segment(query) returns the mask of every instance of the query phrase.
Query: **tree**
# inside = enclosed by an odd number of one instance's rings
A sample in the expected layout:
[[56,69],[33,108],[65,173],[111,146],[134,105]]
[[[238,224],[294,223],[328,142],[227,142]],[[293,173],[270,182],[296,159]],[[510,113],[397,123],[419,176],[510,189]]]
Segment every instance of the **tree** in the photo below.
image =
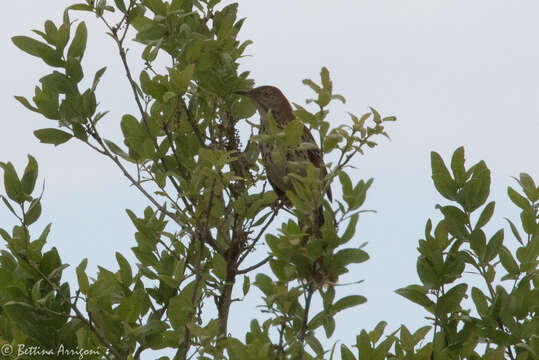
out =
[[[0,341],[16,348],[18,343],[43,349],[93,349],[95,358],[143,358],[147,349],[174,349],[174,358],[295,359],[334,357],[334,349],[324,349],[320,342],[320,326],[328,337],[335,331],[335,314],[367,301],[361,294],[337,299],[333,283],[354,264],[368,260],[368,253],[353,243],[355,230],[372,179],[352,184],[349,165],[355,156],[376,145],[377,137],[387,135],[383,126],[395,117],[383,117],[374,109],[361,116],[350,114],[349,124],[330,127],[328,103],[345,98],[334,93],[328,69],[322,67],[320,84],[308,79],[303,82],[316,94],[308,101],[315,109],[294,104],[296,120],[264,137],[252,135],[243,147],[238,133],[243,129],[251,132],[258,125],[247,120],[256,110],[250,100],[239,98],[234,92],[250,89],[254,84],[247,71],[238,75],[238,64],[250,41],[240,43],[236,38],[244,20],[237,20],[237,3],[219,7],[219,1],[175,0],[114,1],[115,6],[91,0],[66,8],[61,25],[46,20],[44,30],[35,32],[41,39],[15,35],[13,44],[56,69],[41,78],[32,101],[15,96],[24,107],[57,122],[58,127],[37,130],[33,133],[42,142],[57,146],[76,139],[112,161],[151,204],[141,213],[127,212],[137,231],[135,237],[136,272],[121,253],[116,253],[119,270],[100,268],[96,279],[88,279],[85,258],[77,267],[78,289],[74,291],[61,277],[65,267],[56,248],[43,253],[50,225],[35,239],[29,228],[41,215],[41,195],[33,195],[39,166],[31,155],[21,178],[11,163],[0,163],[4,171],[5,205],[21,222],[10,232],[0,230],[8,249],[0,256]],[[356,346],[362,358],[441,358],[473,357],[481,338],[498,347],[484,351],[487,358],[504,357],[523,359],[536,357],[537,309],[537,216],[538,190],[530,176],[520,175],[524,196],[511,189],[509,196],[523,210],[522,225],[528,237],[523,241],[514,223],[509,224],[522,245],[516,261],[497,232],[487,244],[481,229],[493,215],[494,203],[486,205],[477,224],[471,227],[470,214],[485,203],[491,178],[484,162],[464,170],[464,151],[458,148],[451,163],[452,177],[439,156],[433,153],[433,179],[440,194],[463,207],[439,206],[444,217],[432,235],[432,223],[427,223],[426,239],[420,241],[418,267],[421,283],[397,291],[433,314],[433,341],[418,347],[429,331],[428,326],[412,334],[404,327],[380,341],[386,323],[382,322],[372,331],[359,334]],[[120,125],[124,138],[123,146],[110,141],[100,130],[99,121],[108,114],[97,106],[96,89],[107,68],[96,71],[90,89],[79,88],[84,75],[83,61],[88,33],[85,23],[70,20],[72,11],[94,12],[116,44],[139,113],[123,115]],[[272,140],[281,150],[299,148],[304,124],[315,134],[323,153],[332,159],[326,179],[321,180],[314,165],[306,169],[307,177],[294,176],[294,190],[286,193],[293,206],[288,207],[265,186],[266,176],[259,160],[258,143]],[[254,317],[244,341],[228,334],[228,322],[233,288],[240,283],[246,295],[252,283],[264,293],[263,306],[268,319],[261,323]],[[480,317],[474,317],[460,305],[467,291],[465,283],[446,289],[461,276],[466,265],[474,267],[485,278],[489,293],[473,288],[471,294]],[[145,67],[136,81],[128,57],[127,37],[130,30],[136,31],[135,41],[143,45],[142,57]],[[496,256],[515,285],[510,292],[493,286]],[[322,203],[326,220],[319,234],[311,234],[308,214],[318,210]],[[252,251],[265,240],[271,255],[253,266],[244,266]],[[325,182],[340,184],[342,196],[331,203],[323,200]],[[288,215],[277,233],[267,231],[271,224],[281,220],[279,213]],[[321,296],[324,308],[313,314],[312,298]],[[340,357],[347,359],[358,358],[343,344]],[[218,313],[214,319],[205,314],[213,303]],[[273,276],[257,272],[268,262]],[[157,60],[167,61],[168,66],[161,71]],[[110,20],[112,11],[120,14],[115,23]],[[66,359],[74,354],[62,353]]]

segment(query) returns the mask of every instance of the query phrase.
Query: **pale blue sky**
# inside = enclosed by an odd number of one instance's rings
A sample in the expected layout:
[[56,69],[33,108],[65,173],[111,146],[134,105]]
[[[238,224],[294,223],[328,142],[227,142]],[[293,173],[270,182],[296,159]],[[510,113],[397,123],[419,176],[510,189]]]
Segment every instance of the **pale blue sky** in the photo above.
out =
[[[337,329],[331,341],[341,340],[350,345],[362,328],[370,330],[379,320],[387,320],[391,330],[403,323],[413,330],[425,324],[425,312],[392,291],[418,281],[415,270],[417,240],[422,236],[427,217],[439,218],[433,206],[444,200],[435,193],[430,177],[429,152],[435,149],[447,160],[455,148],[464,144],[469,165],[483,158],[492,171],[492,199],[498,200],[493,222],[496,228],[504,225],[503,216],[518,217],[505,198],[505,187],[515,185],[511,177],[524,170],[538,180],[539,88],[539,49],[536,44],[539,34],[536,18],[539,3],[531,1],[388,1],[288,1],[270,1],[240,1],[240,17],[248,17],[239,38],[254,40],[242,65],[260,85],[269,84],[279,86],[291,101],[301,104],[311,93],[300,81],[305,78],[317,80],[321,66],[329,67],[336,92],[346,96],[347,104],[332,107],[331,121],[337,124],[347,120],[346,111],[362,114],[372,105],[384,115],[396,115],[399,120],[388,127],[392,142],[382,141],[380,146],[356,161],[355,179],[375,177],[365,208],[378,210],[360,218],[355,245],[368,241],[369,262],[354,267],[344,281],[366,279],[363,284],[339,289],[338,294],[357,293],[368,297],[368,303],[337,316]],[[63,274],[75,284],[74,267],[85,257],[89,258],[89,272],[94,273],[98,264],[113,270],[118,268],[113,254],[118,250],[135,263],[129,248],[135,245],[133,228],[123,210],[127,207],[140,214],[147,203],[111,163],[75,141],[56,148],[38,143],[31,131],[39,128],[54,127],[55,123],[26,110],[13,99],[14,94],[31,97],[34,85],[49,69],[39,60],[22,53],[11,44],[12,35],[30,35],[31,28],[41,28],[46,19],[60,21],[63,9],[70,1],[19,0],[6,2],[3,8],[6,15],[0,24],[3,53],[0,101],[3,111],[3,125],[0,134],[0,161],[12,161],[20,172],[25,166],[27,153],[33,154],[40,163],[40,180],[46,180],[42,219],[32,227],[36,236],[48,222],[54,222],[48,245],[58,247],[63,261],[72,265]],[[113,45],[96,18],[82,15],[71,16],[86,20],[89,28],[89,41],[85,63],[91,77],[98,68],[109,65],[98,91],[99,106],[112,112],[100,123],[108,138],[119,139],[119,119],[124,112],[136,112]],[[246,307],[233,305],[230,322],[232,335],[241,336],[261,302],[255,289],[250,295]],[[4,208],[0,208],[0,227],[9,228],[14,221]],[[263,246],[257,256],[265,256]],[[507,232],[507,242],[513,241]]]

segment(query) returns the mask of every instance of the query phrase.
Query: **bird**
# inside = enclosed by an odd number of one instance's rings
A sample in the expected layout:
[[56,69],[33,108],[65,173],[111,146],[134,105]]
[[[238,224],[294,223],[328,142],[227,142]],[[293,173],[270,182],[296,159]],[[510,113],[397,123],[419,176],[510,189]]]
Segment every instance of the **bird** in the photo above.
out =
[[[307,148],[305,146],[285,149],[284,153],[276,148],[276,143],[271,141],[261,141],[260,147],[262,158],[262,163],[265,169],[267,178],[279,198],[290,202],[286,195],[287,191],[295,191],[289,174],[293,173],[304,177],[308,174],[306,168],[308,161],[318,168],[322,187],[326,185],[327,170],[323,158],[323,154],[320,148],[316,143],[310,130],[303,124],[303,131],[300,142],[310,144]],[[252,89],[248,91],[235,91],[236,94],[248,97],[256,104],[260,117],[259,135],[271,135],[270,114],[278,128],[282,129],[295,119],[292,107],[280,89],[274,86],[264,85]],[[321,204],[315,217],[315,231],[319,231],[324,222],[323,208]],[[326,191],[328,199],[332,201],[331,187],[327,184]]]

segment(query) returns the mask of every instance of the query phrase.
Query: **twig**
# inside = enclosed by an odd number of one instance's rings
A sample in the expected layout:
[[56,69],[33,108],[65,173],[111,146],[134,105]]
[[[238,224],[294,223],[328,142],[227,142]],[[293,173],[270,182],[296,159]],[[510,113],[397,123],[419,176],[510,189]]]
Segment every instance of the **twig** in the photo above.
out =
[[136,181],[119,160],[117,156],[112,154],[105,145],[103,140],[98,133],[93,124],[90,123],[90,129],[89,133],[98,143],[101,146],[103,154],[111,159],[120,169],[123,173],[130,181],[155,207],[168,216],[182,228],[182,229],[191,234],[193,233],[191,229],[185,224],[180,221],[175,215],[167,210],[152,197],[140,183]]
[[[152,137],[146,112],[144,108],[140,99],[139,94],[137,90],[137,85],[132,76],[131,71],[127,62],[127,55],[125,50],[123,46],[123,42],[125,38],[125,33],[121,40],[117,35],[117,30],[109,25],[107,21],[102,17],[101,18],[109,30],[110,30],[117,45],[120,56],[124,69],[127,78],[130,84],[133,94],[134,98],[142,118],[147,134],[152,138],[155,150],[156,149],[157,151],[159,147],[156,139]],[[172,176],[168,176],[169,180],[176,190],[180,193],[180,188],[177,182]],[[168,171],[167,167],[163,159],[161,157],[161,164],[166,172]]]
[[182,98],[181,101],[187,116],[187,118],[195,134],[195,135],[199,141],[200,145],[205,148],[207,147],[198,127],[195,122],[190,113],[184,100]]
[[271,258],[271,256],[267,256],[265,259],[256,264],[244,269],[240,270],[239,270],[235,273],[239,275],[244,274],[256,269],[261,266],[267,263]]
[[[312,297],[314,293],[313,285],[309,283],[307,291],[306,299],[305,304],[305,309],[303,318],[301,331],[299,335],[299,339],[301,343],[301,345],[305,344],[304,343],[305,336],[307,331],[307,328],[309,313]],[[301,347],[301,351],[299,359],[303,359],[303,346],[302,346]]]
[[269,225],[272,223],[276,216],[278,212],[278,210],[274,210],[272,215],[265,225],[262,228],[251,244],[243,251],[243,253],[238,260],[236,266],[236,268],[242,263],[251,251],[255,246],[265,232]]

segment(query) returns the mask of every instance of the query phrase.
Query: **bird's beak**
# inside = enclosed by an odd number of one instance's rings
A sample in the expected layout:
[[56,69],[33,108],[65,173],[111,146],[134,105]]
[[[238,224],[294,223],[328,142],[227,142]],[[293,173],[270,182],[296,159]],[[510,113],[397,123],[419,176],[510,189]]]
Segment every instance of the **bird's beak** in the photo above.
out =
[[238,90],[240,91],[235,91],[234,94],[244,96],[250,97],[251,95],[249,91],[248,91]]

